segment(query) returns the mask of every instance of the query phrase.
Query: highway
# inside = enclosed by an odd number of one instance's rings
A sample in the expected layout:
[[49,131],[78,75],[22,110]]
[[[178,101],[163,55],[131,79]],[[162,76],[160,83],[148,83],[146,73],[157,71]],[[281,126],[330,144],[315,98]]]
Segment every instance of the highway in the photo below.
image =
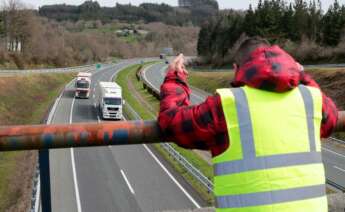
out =
[[[188,209],[203,207],[205,204],[191,187],[165,162],[154,151],[150,146],[137,145],[137,146],[106,147],[73,149],[51,150],[50,155],[51,188],[52,200],[52,211],[87,212],[101,212],[120,211],[132,212],[141,211],[145,212]],[[100,81],[110,81],[122,69],[132,64],[139,63],[141,60],[127,60],[115,65],[106,67],[94,73],[92,77],[92,91],[90,99],[74,99],[73,82],[68,85],[59,100],[53,117],[52,124],[63,123],[94,122],[100,121],[95,105],[96,99],[95,85]]]
[[[327,179],[331,181],[331,182],[336,184],[333,186],[341,187],[345,188],[345,149],[338,148],[340,146],[330,144],[328,141],[327,143],[323,144],[322,150],[323,160],[325,166]],[[163,81],[165,76],[167,65],[161,63],[156,65],[152,66],[143,73],[145,77],[154,87],[159,88]],[[203,102],[210,94],[206,92],[196,88],[192,88],[191,101],[193,105]]]

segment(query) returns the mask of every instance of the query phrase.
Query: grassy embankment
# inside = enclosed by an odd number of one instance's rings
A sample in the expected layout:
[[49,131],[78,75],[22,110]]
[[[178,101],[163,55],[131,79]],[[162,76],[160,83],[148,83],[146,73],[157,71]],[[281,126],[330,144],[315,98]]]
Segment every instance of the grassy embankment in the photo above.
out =
[[[156,99],[143,88],[142,82],[137,81],[135,76],[136,70],[141,67],[139,65],[135,65],[128,68],[122,71],[118,76],[116,81],[120,84],[123,89],[123,94],[125,99],[142,118],[146,120],[151,120],[156,118],[158,111],[159,105],[159,101]],[[208,193],[206,189],[202,186],[181,166],[175,161],[158,145],[154,145],[158,152],[163,155],[164,158],[169,161],[174,168],[193,186],[210,205],[213,203],[213,194]],[[212,179],[213,177],[213,171],[211,166],[192,151],[181,148],[175,145],[173,145],[175,149],[179,151],[184,157],[188,159],[191,163],[208,177]]]
[[[56,98],[65,84],[73,78],[73,74],[44,74],[40,75],[30,75],[22,77],[0,77],[0,126],[7,125],[35,124],[39,124],[47,113],[50,106]],[[32,178],[34,173],[34,168],[36,164],[37,155],[36,151],[24,151],[20,152],[8,152],[0,153],[0,211],[27,211],[31,203]]]

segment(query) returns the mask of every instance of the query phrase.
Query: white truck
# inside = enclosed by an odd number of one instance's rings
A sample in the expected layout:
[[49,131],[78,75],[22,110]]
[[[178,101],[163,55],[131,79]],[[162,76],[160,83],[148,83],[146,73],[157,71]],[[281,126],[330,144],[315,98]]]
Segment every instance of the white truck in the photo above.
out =
[[122,98],[122,89],[117,83],[113,82],[99,82],[98,91],[99,89],[99,96],[98,94],[99,99],[98,104],[99,102],[99,109],[102,119],[112,119],[119,120],[123,119],[123,111],[122,109],[124,104],[124,100]]
[[75,97],[78,98],[88,98],[90,97],[91,83],[91,78],[92,74],[91,73],[83,72],[79,72],[77,76],[77,78],[75,84]]

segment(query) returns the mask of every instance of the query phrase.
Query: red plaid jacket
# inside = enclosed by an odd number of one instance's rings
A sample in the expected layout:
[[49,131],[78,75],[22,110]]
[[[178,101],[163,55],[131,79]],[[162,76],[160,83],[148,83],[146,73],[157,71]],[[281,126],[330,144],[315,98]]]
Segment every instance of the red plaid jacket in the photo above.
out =
[[[220,97],[216,94],[207,98],[204,102],[196,106],[190,106],[190,95],[191,91],[187,83],[187,75],[173,70],[169,70],[164,82],[161,87],[161,98],[160,111],[158,119],[159,125],[165,136],[165,140],[173,141],[183,148],[193,149],[210,150],[214,157],[224,152],[230,144],[225,120],[221,104]],[[251,58],[238,70],[232,83],[232,87],[237,87],[247,85],[255,88],[277,92],[284,92],[292,89],[302,84],[319,88],[318,84],[308,75],[301,71],[294,59],[277,46],[261,48],[254,51]],[[336,106],[330,98],[323,94],[322,120],[321,133],[321,137],[326,138],[331,134],[336,125],[338,114]]]

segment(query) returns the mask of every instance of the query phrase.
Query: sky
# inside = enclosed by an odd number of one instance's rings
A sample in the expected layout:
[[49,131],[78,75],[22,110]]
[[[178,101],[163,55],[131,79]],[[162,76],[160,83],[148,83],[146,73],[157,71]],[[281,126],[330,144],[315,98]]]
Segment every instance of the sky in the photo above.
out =
[[[178,0],[168,0],[164,1],[156,0],[98,0],[99,3],[103,6],[109,6],[111,7],[115,5],[115,3],[127,4],[130,3],[134,5],[137,5],[144,2],[159,3],[164,3],[176,6]],[[220,6],[220,8],[225,9],[233,8],[234,9],[247,9],[249,5],[250,4],[257,5],[258,0],[218,0],[218,2]],[[33,0],[22,0],[22,2],[35,8],[38,8],[39,6],[53,4],[59,4],[63,3],[75,5],[80,5],[86,0]],[[335,1],[333,0],[321,0],[323,9],[325,10],[328,9],[329,5],[333,3]],[[340,4],[345,4],[345,0],[338,0]],[[294,1],[292,0],[286,0],[289,1]]]

